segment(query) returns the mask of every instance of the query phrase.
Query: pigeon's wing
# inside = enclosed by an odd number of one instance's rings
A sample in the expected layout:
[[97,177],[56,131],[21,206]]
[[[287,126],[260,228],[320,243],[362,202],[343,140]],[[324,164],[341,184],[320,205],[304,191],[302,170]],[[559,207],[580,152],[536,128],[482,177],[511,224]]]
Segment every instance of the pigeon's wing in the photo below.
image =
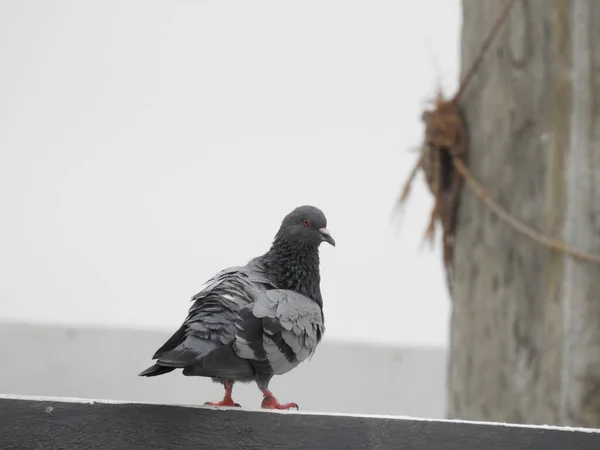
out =
[[242,358],[250,360],[259,372],[265,373],[282,374],[288,372],[313,354],[324,333],[324,328],[322,310],[318,304],[309,298],[291,290],[271,289],[258,296],[253,304],[245,307],[239,313],[239,318],[236,322],[236,331],[233,347],[236,354]]
[[193,303],[189,310],[187,318],[179,329],[153,356],[158,365],[179,368],[195,363],[214,350],[233,341],[236,329],[235,324],[240,310],[255,300],[265,289],[263,283],[269,283],[262,274],[249,270],[245,267],[231,267],[220,272],[208,281],[203,289],[192,298]]

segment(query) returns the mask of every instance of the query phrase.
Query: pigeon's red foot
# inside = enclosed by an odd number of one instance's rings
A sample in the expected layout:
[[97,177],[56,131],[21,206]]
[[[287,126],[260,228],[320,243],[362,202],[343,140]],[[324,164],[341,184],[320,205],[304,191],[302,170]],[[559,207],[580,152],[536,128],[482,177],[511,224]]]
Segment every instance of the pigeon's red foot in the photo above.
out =
[[223,400],[219,402],[207,402],[204,404],[205,406],[228,407],[241,407],[241,405],[233,401],[232,397],[233,381],[224,381],[225,394]]
[[221,401],[217,402],[207,402],[203,404],[206,406],[227,407],[241,407],[241,405],[237,403],[234,402],[232,398],[225,398]]
[[286,410],[293,409],[300,410],[297,404],[293,402],[282,404],[268,391],[264,391],[264,397],[261,406],[263,409],[267,409]]

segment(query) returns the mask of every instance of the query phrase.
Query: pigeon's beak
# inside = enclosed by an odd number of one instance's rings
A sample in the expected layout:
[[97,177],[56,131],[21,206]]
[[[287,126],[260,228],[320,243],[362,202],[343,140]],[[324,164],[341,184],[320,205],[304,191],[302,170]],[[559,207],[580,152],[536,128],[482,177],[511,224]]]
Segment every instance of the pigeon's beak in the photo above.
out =
[[333,246],[335,247],[335,241],[328,230],[326,229],[328,228],[321,228],[320,227],[319,232],[321,235],[323,241],[327,242]]

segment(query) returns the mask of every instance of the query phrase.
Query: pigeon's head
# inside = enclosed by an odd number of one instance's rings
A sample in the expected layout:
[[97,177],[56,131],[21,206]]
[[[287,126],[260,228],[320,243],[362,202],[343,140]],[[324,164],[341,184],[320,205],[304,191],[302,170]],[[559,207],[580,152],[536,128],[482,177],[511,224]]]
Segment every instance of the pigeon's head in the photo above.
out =
[[316,207],[307,205],[298,207],[288,214],[283,220],[278,234],[285,237],[301,241],[318,247],[323,241],[335,246],[335,241],[327,229],[327,220],[323,212]]

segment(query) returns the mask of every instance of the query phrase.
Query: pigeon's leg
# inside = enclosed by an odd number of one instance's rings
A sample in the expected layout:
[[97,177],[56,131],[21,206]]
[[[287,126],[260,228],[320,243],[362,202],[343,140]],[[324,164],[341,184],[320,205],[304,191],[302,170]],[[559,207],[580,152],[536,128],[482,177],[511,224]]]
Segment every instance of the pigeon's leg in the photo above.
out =
[[260,388],[263,394],[263,398],[261,406],[263,409],[267,409],[288,410],[294,408],[299,411],[299,408],[297,404],[293,402],[281,404],[268,389]]
[[224,381],[225,394],[223,400],[219,402],[206,402],[205,405],[208,406],[216,406],[221,407],[225,406],[232,407],[240,407],[241,405],[233,401],[232,397],[233,381]]

